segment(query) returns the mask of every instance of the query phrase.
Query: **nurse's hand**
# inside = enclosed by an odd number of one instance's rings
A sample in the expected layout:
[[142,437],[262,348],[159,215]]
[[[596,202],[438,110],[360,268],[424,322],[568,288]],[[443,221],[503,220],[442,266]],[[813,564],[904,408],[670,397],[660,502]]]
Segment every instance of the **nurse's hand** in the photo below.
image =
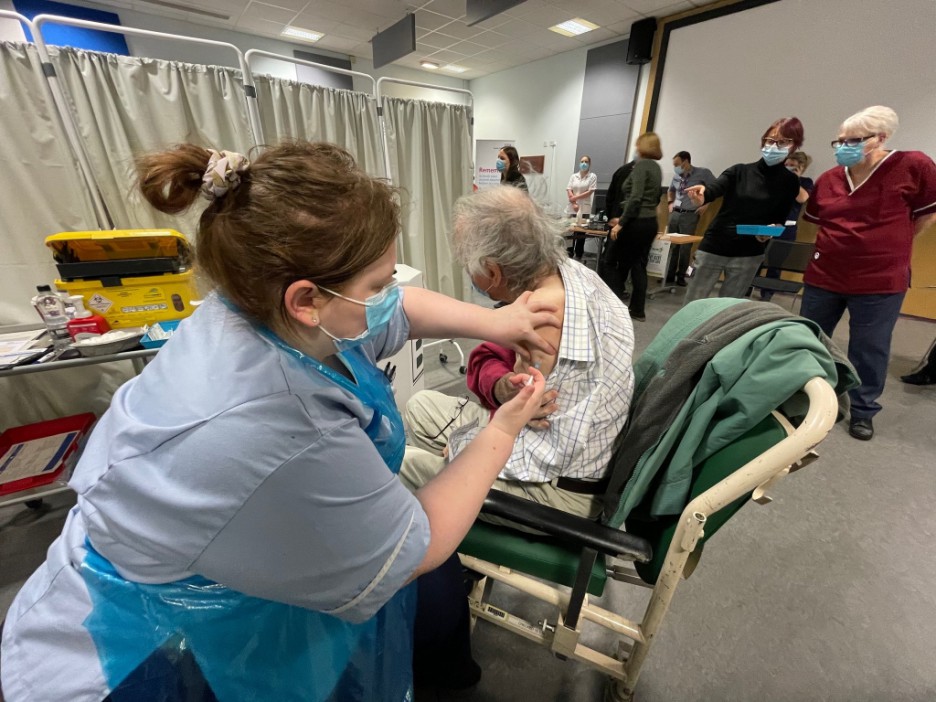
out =
[[523,293],[511,304],[493,311],[493,322],[485,338],[504,347],[515,351],[525,358],[530,358],[532,350],[538,350],[550,355],[556,354],[557,350],[535,330],[540,327],[549,326],[561,329],[561,323],[554,313],[558,311],[557,306],[543,302],[530,300],[532,292],[528,291]]
[[[512,383],[520,388],[516,395],[496,411],[488,424],[497,428],[515,438],[527,423],[542,413],[543,397],[545,390],[545,378],[539,370],[531,366],[528,370],[528,374],[518,374],[511,379]],[[533,383],[527,384],[531,377]]]
[[[525,381],[529,376],[522,374],[509,373],[501,377],[494,386],[494,395],[500,405],[504,405],[516,396],[523,387]],[[540,408],[536,415],[528,422],[528,426],[534,429],[542,430],[549,427],[548,417],[559,409],[556,400],[559,393],[554,389],[546,391],[543,395]]]

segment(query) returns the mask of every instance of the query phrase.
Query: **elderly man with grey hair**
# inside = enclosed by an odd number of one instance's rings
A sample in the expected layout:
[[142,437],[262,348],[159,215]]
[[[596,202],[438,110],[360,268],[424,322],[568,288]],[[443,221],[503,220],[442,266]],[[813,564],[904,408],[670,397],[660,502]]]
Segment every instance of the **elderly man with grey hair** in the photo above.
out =
[[558,351],[552,355],[535,352],[532,358],[517,358],[512,351],[485,343],[473,351],[469,363],[468,384],[481,403],[428,390],[417,394],[408,403],[404,413],[409,443],[400,476],[409,489],[418,490],[443,468],[447,459],[456,456],[487,423],[491,412],[517,392],[519,382],[514,373],[524,373],[531,363],[539,366],[551,391],[545,396],[542,415],[522,431],[494,488],[588,518],[597,518],[614,441],[627,419],[633,390],[632,352],[634,344],[632,324],[626,307],[594,271],[566,257],[562,241],[563,223],[548,216],[534,201],[514,188],[499,187],[462,198],[455,204],[453,222],[453,250],[458,261],[465,266],[477,291],[493,300],[507,303],[532,290],[532,298],[548,302],[561,310],[561,329],[545,328],[538,330]]

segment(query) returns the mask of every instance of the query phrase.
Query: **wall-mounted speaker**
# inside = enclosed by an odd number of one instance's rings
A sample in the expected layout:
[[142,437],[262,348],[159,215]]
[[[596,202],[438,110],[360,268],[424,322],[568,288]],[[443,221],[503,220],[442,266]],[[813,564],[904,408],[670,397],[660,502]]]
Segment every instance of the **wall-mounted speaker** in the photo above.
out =
[[656,18],[648,18],[636,22],[632,24],[628,43],[626,63],[632,65],[639,65],[651,62],[653,41],[657,24]]

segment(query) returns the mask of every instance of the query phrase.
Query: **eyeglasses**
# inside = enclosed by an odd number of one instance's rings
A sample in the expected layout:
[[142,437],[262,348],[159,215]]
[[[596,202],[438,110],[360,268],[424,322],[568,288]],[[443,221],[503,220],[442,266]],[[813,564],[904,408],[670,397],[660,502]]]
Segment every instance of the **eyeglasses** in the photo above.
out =
[[873,134],[867,136],[833,140],[831,143],[832,148],[836,149],[842,146],[847,146],[852,147],[857,146],[878,135]]
[[763,145],[768,146],[776,146],[782,148],[786,148],[791,147],[794,143],[793,139],[789,139],[781,138],[782,139],[765,138],[763,141]]

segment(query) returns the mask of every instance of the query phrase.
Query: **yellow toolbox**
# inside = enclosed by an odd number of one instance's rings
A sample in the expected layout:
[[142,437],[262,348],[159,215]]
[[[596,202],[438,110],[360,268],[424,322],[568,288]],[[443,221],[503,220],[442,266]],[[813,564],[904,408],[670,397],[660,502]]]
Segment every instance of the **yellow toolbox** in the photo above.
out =
[[192,270],[192,249],[184,235],[172,229],[147,229],[143,230],[120,230],[59,233],[46,238],[45,243],[52,251],[60,277],[55,283],[57,288],[72,295],[84,295],[86,307],[103,316],[113,328],[135,327],[187,317],[194,311],[191,301],[198,298]]

